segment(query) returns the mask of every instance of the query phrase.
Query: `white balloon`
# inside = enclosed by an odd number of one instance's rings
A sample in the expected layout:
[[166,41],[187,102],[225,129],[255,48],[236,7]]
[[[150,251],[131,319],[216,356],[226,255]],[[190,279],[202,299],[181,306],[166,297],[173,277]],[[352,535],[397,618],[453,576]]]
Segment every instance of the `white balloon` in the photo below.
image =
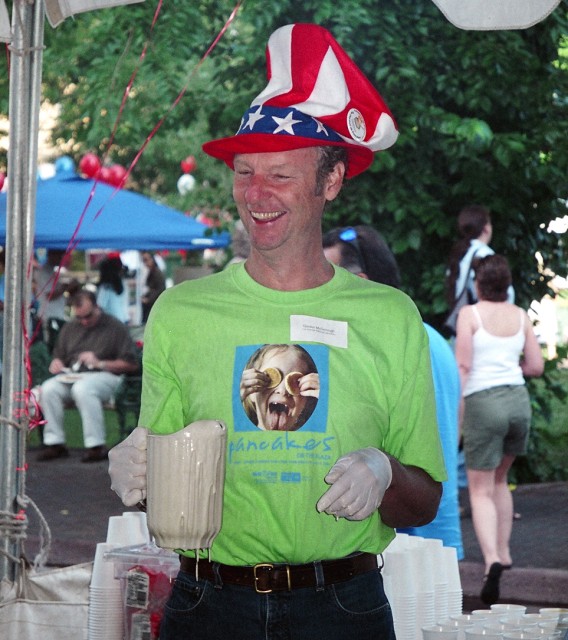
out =
[[42,163],[37,166],[38,177],[43,180],[53,178],[56,174],[56,169],[55,164],[51,163]]
[[195,187],[196,181],[194,177],[190,174],[184,174],[177,180],[177,186],[178,192],[182,195],[184,195],[191,191]]

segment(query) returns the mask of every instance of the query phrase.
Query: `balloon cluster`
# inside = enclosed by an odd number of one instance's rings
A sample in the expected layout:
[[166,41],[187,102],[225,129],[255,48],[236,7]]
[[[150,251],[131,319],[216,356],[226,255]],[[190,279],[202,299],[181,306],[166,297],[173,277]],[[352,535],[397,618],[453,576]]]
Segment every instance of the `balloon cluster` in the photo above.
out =
[[90,178],[97,179],[110,185],[117,187],[122,187],[126,179],[127,173],[127,169],[119,164],[114,164],[110,166],[102,166],[101,162],[97,155],[93,153],[86,153],[81,159],[79,163],[79,169],[84,175]]
[[195,187],[196,181],[194,177],[190,175],[192,171],[194,171],[197,165],[194,156],[191,155],[182,160],[180,164],[183,174],[177,181],[177,185],[178,191],[181,195],[185,195]]

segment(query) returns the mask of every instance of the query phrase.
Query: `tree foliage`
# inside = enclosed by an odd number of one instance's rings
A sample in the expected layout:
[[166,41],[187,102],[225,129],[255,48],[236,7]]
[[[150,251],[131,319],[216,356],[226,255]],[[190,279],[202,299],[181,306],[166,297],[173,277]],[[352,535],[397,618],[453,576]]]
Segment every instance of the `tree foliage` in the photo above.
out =
[[[279,26],[293,22],[316,22],[328,27],[382,93],[400,126],[400,139],[392,149],[377,155],[371,170],[348,183],[342,197],[327,210],[325,226],[361,223],[374,224],[385,236],[400,262],[405,288],[414,298],[423,314],[435,325],[445,310],[442,292],[446,258],[455,236],[455,216],[464,203],[479,202],[491,208],[494,225],[493,247],[511,260],[519,303],[526,305],[546,292],[546,269],[563,274],[567,268],[563,237],[547,233],[548,221],[564,214],[568,171],[568,61],[568,19],[566,0],[544,21],[528,30],[471,32],[453,27],[432,2],[405,0],[313,0],[245,1],[229,28],[206,61],[201,58],[236,5],[225,0],[188,2],[180,0],[165,2],[153,31],[150,27],[157,3],[147,0],[143,4],[83,14],[53,30],[47,26],[44,60],[44,98],[61,106],[61,116],[53,136],[59,148],[79,160],[85,151],[108,152],[109,161],[130,164],[157,123],[166,118],[132,171],[133,185],[179,208],[209,208],[233,211],[230,195],[230,171],[199,151],[204,140],[233,133],[245,109],[266,84],[264,53],[268,35]],[[197,188],[184,198],[176,192],[180,160],[191,153],[197,157]],[[110,148],[109,141],[126,87],[135,69],[137,73]],[[187,84],[187,89],[175,109],[172,105]],[[6,82],[0,79],[0,95],[5,98]],[[143,62],[139,59],[145,42],[149,42]],[[542,258],[540,266],[535,257],[537,250]]]

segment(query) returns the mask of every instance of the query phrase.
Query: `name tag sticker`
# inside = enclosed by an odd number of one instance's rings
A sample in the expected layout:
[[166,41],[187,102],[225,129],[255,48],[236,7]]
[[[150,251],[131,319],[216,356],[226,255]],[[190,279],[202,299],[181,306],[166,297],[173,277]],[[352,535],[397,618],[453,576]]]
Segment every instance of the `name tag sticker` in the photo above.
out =
[[307,341],[320,343],[341,348],[348,348],[348,322],[330,320],[316,317],[301,315],[292,315],[290,318],[290,337],[291,341],[298,342]]

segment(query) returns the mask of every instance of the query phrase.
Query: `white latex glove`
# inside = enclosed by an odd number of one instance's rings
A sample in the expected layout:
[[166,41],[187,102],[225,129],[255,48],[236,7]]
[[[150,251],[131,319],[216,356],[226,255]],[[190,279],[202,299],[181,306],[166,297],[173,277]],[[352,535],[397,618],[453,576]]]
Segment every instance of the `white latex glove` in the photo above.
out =
[[386,491],[392,482],[392,470],[389,458],[381,450],[371,447],[349,453],[338,460],[325,477],[325,482],[332,485],[319,500],[316,506],[319,512],[325,512],[338,518],[343,517],[349,520],[363,520],[374,512],[380,505]]
[[111,489],[115,491],[125,506],[134,506],[146,498],[147,436],[149,430],[144,427],[136,427],[128,437],[109,451],[109,474],[111,478]]

